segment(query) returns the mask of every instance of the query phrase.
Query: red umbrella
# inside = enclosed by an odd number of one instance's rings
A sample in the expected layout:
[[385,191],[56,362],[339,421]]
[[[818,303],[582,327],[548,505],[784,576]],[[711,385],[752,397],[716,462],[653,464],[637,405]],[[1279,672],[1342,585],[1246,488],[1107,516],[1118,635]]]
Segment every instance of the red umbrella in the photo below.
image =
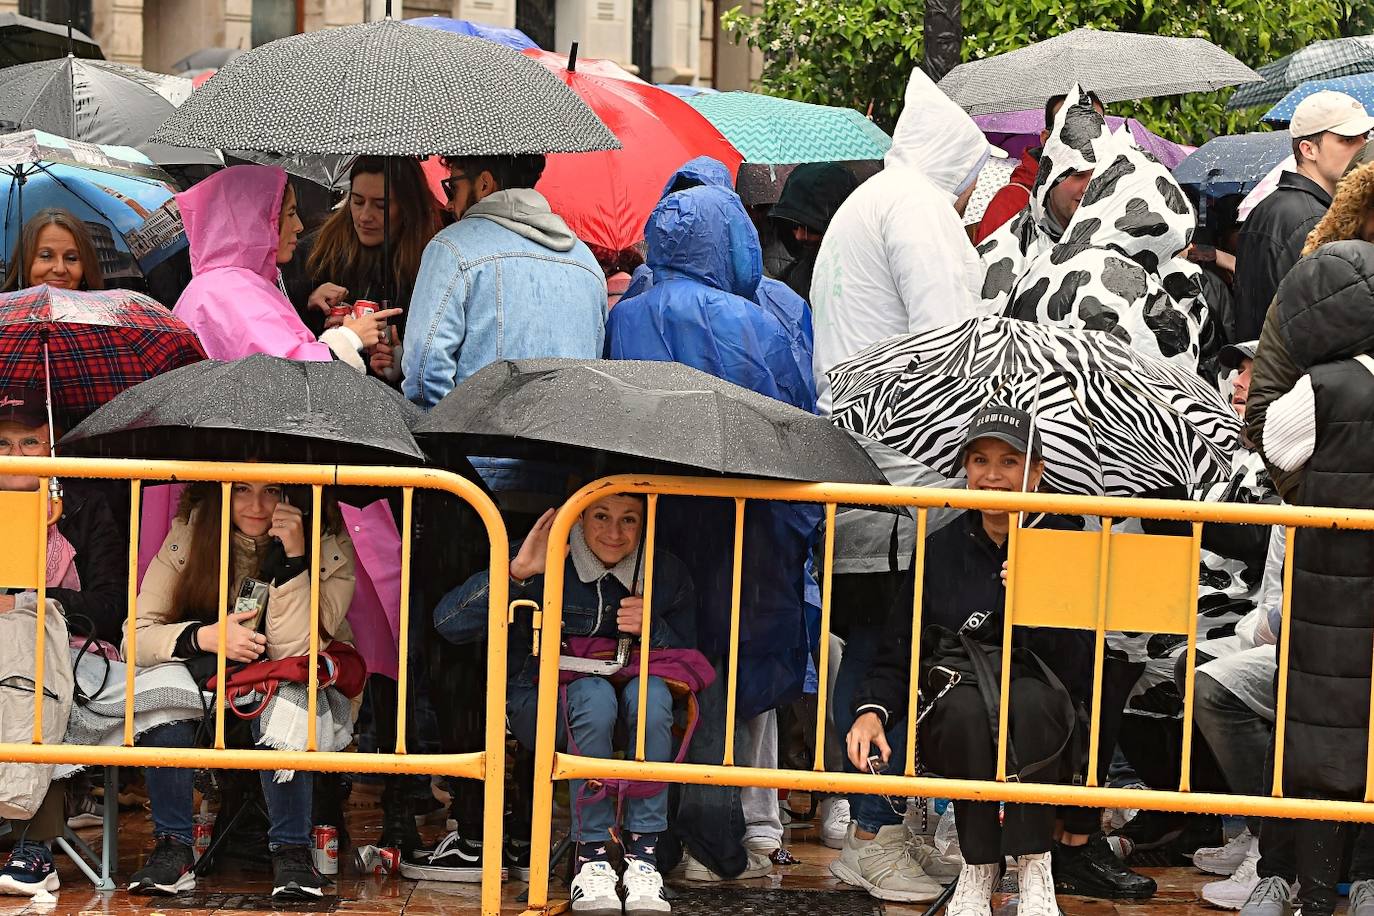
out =
[[43,285],[0,296],[0,384],[16,387],[48,387],[51,406],[69,423],[108,402],[124,390],[161,373],[206,358],[199,341],[188,326],[151,298],[128,290],[83,292],[63,290]]
[[[724,162],[733,176],[744,158],[714,126],[682,99],[644,82],[609,61],[573,58],[572,70],[567,56],[539,50],[521,52],[540,61],[560,76],[596,113],[622,143],[622,149],[603,152],[548,155],[544,174],[537,187],[578,237],[594,248],[610,254],[633,248],[643,237],[644,226],[672,173],[693,157],[710,156]],[[431,185],[437,189],[438,179],[449,177],[441,163],[434,159],[425,164]]]

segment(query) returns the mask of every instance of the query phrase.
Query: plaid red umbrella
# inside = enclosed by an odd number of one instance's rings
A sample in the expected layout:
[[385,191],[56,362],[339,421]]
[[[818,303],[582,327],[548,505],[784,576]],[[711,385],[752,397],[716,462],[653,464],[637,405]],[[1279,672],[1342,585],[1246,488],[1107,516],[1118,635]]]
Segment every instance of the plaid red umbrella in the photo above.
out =
[[193,331],[167,309],[147,296],[127,290],[71,291],[43,285],[0,296],[0,385],[19,387],[49,386],[52,407],[69,424],[100,407],[128,388],[161,373],[205,359],[205,354]]

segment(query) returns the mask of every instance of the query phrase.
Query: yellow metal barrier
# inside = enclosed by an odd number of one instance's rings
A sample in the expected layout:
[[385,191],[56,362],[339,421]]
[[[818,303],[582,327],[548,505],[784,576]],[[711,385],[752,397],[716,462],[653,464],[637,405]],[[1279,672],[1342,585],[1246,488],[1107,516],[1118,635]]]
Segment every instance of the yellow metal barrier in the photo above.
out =
[[[43,744],[41,730],[44,666],[45,614],[38,615],[35,673],[35,718],[32,744],[0,743],[0,762],[200,768],[208,764],[229,769],[358,772],[381,774],[437,774],[484,781],[484,847],[501,850],[504,797],[506,648],[509,546],[505,527],[495,505],[475,484],[447,471],[417,468],[289,465],[125,460],[0,457],[0,475],[38,476],[40,488],[33,492],[0,492],[0,513],[14,520],[7,532],[6,550],[0,552],[0,585],[36,588],[40,607],[44,600],[49,512],[48,479],[118,479],[131,481],[127,658],[136,658],[136,614],[139,525],[143,481],[216,482],[221,484],[220,592],[217,712],[213,754],[192,748],[176,749],[134,747],[134,664],[128,664],[123,747],[107,747]],[[224,747],[225,651],[228,604],[230,498],[231,482],[309,485],[312,491],[311,549],[309,731],[305,752],[228,748]],[[319,579],[315,566],[320,556],[322,503],[324,486],[400,487],[403,498],[397,732],[394,754],[366,754],[318,751],[315,716],[319,643]],[[411,539],[413,495],[416,488],[447,492],[467,502],[483,521],[489,544],[491,579],[489,606],[488,711],[484,751],[464,754],[409,754],[405,747]],[[486,916],[500,914],[501,856],[497,852],[483,858],[482,913]],[[36,520],[32,527],[23,523],[23,512]]]
[[[1193,673],[1190,662],[1185,685],[1181,782],[1177,791],[1111,789],[1097,786],[1096,766],[1088,766],[1087,785],[1025,783],[1007,780],[1008,702],[1000,704],[996,780],[968,780],[915,776],[915,715],[908,716],[906,771],[903,776],[824,772],[823,760],[836,505],[914,507],[917,521],[916,585],[912,613],[911,710],[915,705],[926,531],[930,509],[990,509],[1021,513],[1048,513],[1102,518],[1101,532],[1010,528],[1003,646],[1009,646],[1014,626],[1035,626],[1093,631],[1095,643],[1089,761],[1097,761],[1105,632],[1121,630],[1186,634],[1190,660],[1196,643],[1198,577],[1202,528],[1204,522],[1283,525],[1288,534],[1282,626],[1288,627],[1294,528],[1317,527],[1374,530],[1374,511],[873,486],[625,475],[598,480],[579,490],[559,511],[550,530],[540,639],[539,706],[535,768],[529,914],[561,911],[563,904],[549,902],[550,847],[554,781],[569,779],[620,779],[1067,805],[1150,808],[1162,810],[1374,822],[1374,806],[1344,801],[1282,798],[1282,775],[1288,658],[1286,641],[1280,655],[1273,798],[1190,792]],[[731,621],[726,666],[728,680],[724,755],[720,765],[647,762],[643,759],[647,678],[640,678],[635,760],[615,760],[556,753],[557,684],[565,563],[571,529],[584,509],[607,496],[627,493],[647,495],[644,572],[644,632],[650,631],[654,527],[660,495],[733,499],[735,511]],[[750,499],[821,504],[826,513],[815,764],[813,771],[749,768],[734,765],[735,676],[738,668],[744,513]],[[1191,538],[1113,532],[1111,521],[1134,518],[1191,522]],[[1002,652],[1001,696],[1008,696],[1011,652]],[[641,641],[641,671],[647,670],[648,641]],[[1370,753],[1370,792],[1374,792],[1374,752]]]

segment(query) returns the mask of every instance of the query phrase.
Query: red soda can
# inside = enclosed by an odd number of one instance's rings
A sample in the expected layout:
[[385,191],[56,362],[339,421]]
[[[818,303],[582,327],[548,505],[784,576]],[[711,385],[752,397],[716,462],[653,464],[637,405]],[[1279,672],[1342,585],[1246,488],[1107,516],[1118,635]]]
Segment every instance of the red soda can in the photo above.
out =
[[383,876],[399,873],[400,851],[398,847],[380,847],[372,845],[358,847],[355,851],[354,856],[355,869],[361,874],[370,874],[378,876]]
[[379,304],[372,300],[358,299],[353,306],[353,318],[361,318],[379,311]]
[[346,318],[352,315],[353,311],[352,306],[346,305],[337,305],[330,308],[330,317],[335,317]]
[[194,858],[197,862],[211,846],[215,820],[214,814],[198,814],[194,816],[192,833]]
[[312,851],[315,868],[321,875],[334,875],[338,873],[338,856],[339,852],[338,831],[336,827],[328,825],[315,825],[312,830]]

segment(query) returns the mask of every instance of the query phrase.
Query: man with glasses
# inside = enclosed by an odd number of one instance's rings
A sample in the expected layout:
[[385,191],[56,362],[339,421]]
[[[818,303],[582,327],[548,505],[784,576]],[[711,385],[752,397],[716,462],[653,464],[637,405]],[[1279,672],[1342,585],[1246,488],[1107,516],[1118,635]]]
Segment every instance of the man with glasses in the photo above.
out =
[[455,222],[436,235],[426,247],[412,298],[404,349],[402,390],[408,398],[425,408],[433,406],[461,381],[495,360],[558,357],[593,359],[601,356],[607,307],[606,280],[593,255],[534,188],[544,169],[543,155],[445,158],[451,176],[442,182]]

